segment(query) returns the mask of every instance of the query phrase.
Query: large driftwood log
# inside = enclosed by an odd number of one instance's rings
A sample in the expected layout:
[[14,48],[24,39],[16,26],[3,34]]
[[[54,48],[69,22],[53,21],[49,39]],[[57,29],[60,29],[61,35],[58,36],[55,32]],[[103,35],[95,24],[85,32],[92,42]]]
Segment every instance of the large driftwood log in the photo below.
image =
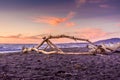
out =
[[[120,49],[120,43],[116,45],[111,46],[113,47],[109,46],[104,45],[106,44],[100,45],[96,45],[87,39],[77,38],[78,37],[63,35],[53,36],[49,35],[51,36],[44,37],[42,38],[43,40],[41,43],[36,46],[32,48],[27,48],[23,47],[22,52],[25,53],[33,51],[36,51],[38,53],[50,54],[54,53],[58,53],[62,54],[64,52],[60,49],[54,44],[49,40],[52,39],[67,38],[72,39],[76,41],[76,40],[88,42],[91,46],[92,45],[93,46],[89,48],[88,46],[89,50],[90,48],[89,52],[94,54],[99,53],[104,54],[110,52],[108,53],[116,51],[119,47]],[[44,49],[39,49],[45,42],[47,45]],[[48,48],[48,46],[51,51],[46,51],[46,49]]]
[[51,36],[45,37],[42,38],[46,40],[47,39],[54,39],[63,38],[67,38],[72,39],[76,41],[77,40],[81,41],[85,41],[95,46],[92,42],[87,39],[77,38],[78,37],[64,35],[53,36],[49,35]]
[[[108,45],[104,44],[98,45],[98,47],[89,46],[89,50],[90,48],[89,52],[94,54],[99,53],[104,54],[116,52],[118,50],[120,50],[120,43],[115,43],[117,44],[110,44]],[[110,46],[111,45],[113,46]]]
[[[93,47],[96,47],[92,42],[87,39],[77,38],[78,37],[64,35],[53,36],[49,35],[51,36],[41,38],[44,40],[41,42],[41,43],[36,46],[32,48],[25,48],[25,46],[22,50],[23,53],[32,52],[30,51],[35,51],[39,53],[49,54],[56,53],[65,53],[54,44],[49,40],[52,39],[56,39],[63,38],[67,38],[72,39],[76,41],[76,40],[83,41],[87,42],[93,45],[95,46]],[[47,47],[41,50],[39,48],[46,42],[47,43]],[[48,52],[46,51],[44,51],[48,48],[49,45],[50,50],[53,50]]]

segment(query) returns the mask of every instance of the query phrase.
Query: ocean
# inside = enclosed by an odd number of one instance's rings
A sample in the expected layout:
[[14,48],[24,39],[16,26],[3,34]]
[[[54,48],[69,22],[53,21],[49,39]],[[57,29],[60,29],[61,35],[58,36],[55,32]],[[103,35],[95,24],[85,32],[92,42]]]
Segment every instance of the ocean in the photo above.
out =
[[[8,53],[17,52],[21,52],[22,50],[23,45],[24,46],[29,48],[37,45],[38,44],[0,44],[0,53]],[[84,47],[88,44],[84,43],[67,43],[63,44],[55,44],[60,48],[64,48],[77,47]],[[43,48],[47,45],[45,43],[43,46],[40,47]]]

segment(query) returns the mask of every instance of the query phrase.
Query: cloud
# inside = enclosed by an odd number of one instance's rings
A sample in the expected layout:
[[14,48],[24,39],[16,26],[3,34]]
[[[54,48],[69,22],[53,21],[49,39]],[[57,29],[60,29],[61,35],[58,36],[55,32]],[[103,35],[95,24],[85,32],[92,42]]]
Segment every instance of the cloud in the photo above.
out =
[[107,33],[102,30],[103,29],[95,28],[84,28],[80,30],[80,36],[90,39],[93,39],[102,37],[106,35]]
[[33,21],[39,23],[45,23],[55,26],[61,23],[63,23],[71,19],[75,14],[75,12],[71,12],[65,17],[60,17],[46,16],[41,16],[33,18]]
[[16,35],[5,36],[0,36],[0,38],[21,38],[22,36],[22,34],[18,34]]
[[74,33],[69,33],[69,35],[73,35],[80,38],[83,38],[96,41],[96,40],[105,39],[119,37],[120,36],[120,32],[118,31],[119,32],[113,31],[115,32],[110,31],[112,32],[107,32],[103,30],[100,28],[93,28],[87,27],[85,28],[81,28],[77,29]]
[[8,38],[18,38],[22,37],[22,34],[20,34],[16,35],[8,36]]
[[[75,25],[77,25],[71,22],[69,23],[65,24],[69,26],[67,27],[64,29],[63,28],[64,31],[58,30],[54,30],[48,31],[53,35],[58,35],[63,34],[71,36],[75,36],[80,38],[91,39],[98,39],[104,37],[106,37],[108,34],[108,32],[106,32],[100,28],[96,28],[92,27],[94,28],[89,27],[77,28],[71,26]],[[71,27],[69,30],[68,27]],[[67,31],[64,30],[66,29]],[[60,32],[59,33],[59,31],[60,31]]]
[[89,3],[101,3],[107,1],[105,0],[88,0]]
[[[99,28],[94,28],[87,27],[83,28],[77,28],[76,30],[74,27],[72,32],[70,31],[62,33],[63,34],[71,36],[80,37],[78,38],[88,39],[94,41],[106,38],[109,38],[107,37],[111,35],[111,34],[108,33],[110,32],[106,32]],[[62,39],[54,40],[55,43],[55,41],[62,42],[71,42],[74,40],[68,39],[64,38],[66,39]],[[59,35],[60,35],[60,34],[59,33]],[[110,35],[108,35],[108,34],[109,34]]]
[[111,7],[107,4],[102,4],[98,6],[101,8],[109,8]]
[[76,25],[74,22],[67,22],[66,25],[68,27],[72,27]]
[[30,36],[25,36],[22,38],[27,39],[38,39],[36,40],[42,39],[42,37],[50,35],[47,33],[45,34],[41,34]]
[[70,34],[69,32],[69,35],[73,35],[77,37],[88,39],[98,39],[106,36],[107,34],[108,33],[99,28],[91,28],[88,27],[84,28],[80,28],[75,30],[75,32]]
[[120,27],[120,24],[116,24],[117,27]]
[[88,1],[86,0],[75,0],[75,1],[77,5],[77,7],[80,7],[81,5],[86,3]]
[[36,40],[34,39],[38,40],[43,38],[42,37],[50,35],[50,33],[43,33],[45,34],[32,35],[28,36],[30,35],[24,35],[20,34],[14,35],[2,36],[0,36],[0,38],[7,39],[24,39],[22,40],[27,39],[31,39]]
[[[52,32],[44,34],[33,35],[31,36],[27,36],[20,34],[16,35],[4,36],[0,36],[0,43],[39,43],[43,40],[42,39],[43,36],[54,35],[52,36],[64,34],[66,35],[73,36],[81,38],[88,39],[94,41],[102,39],[104,39],[118,37],[120,36],[120,32],[119,31],[117,32],[106,32],[99,28],[93,28],[87,27],[85,28],[81,28],[75,29],[74,27],[73,31],[75,32],[61,32],[60,34],[59,29],[57,33],[53,34],[54,33],[51,33],[55,31],[53,29]],[[63,39],[54,39],[51,41],[56,42],[73,42],[73,40],[69,39],[64,38],[66,39],[61,38]]]
[[41,36],[35,35],[33,36],[27,36],[23,38],[25,39],[41,39]]
[[102,3],[106,1],[107,0],[75,0],[75,2],[78,9],[81,5],[83,5],[87,3],[93,3],[91,4],[95,3],[94,4],[98,3]]

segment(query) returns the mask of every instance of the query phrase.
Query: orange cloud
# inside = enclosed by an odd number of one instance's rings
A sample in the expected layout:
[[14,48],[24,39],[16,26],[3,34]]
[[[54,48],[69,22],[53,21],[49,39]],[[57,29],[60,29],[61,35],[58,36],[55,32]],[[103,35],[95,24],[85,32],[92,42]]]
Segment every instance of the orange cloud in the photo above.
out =
[[19,35],[15,35],[5,36],[0,36],[0,38],[18,38],[22,37],[22,34],[17,34]]
[[75,26],[75,23],[73,22],[67,22],[66,25],[67,27],[71,27]]
[[29,36],[25,36],[21,34],[19,34],[17,35],[4,36],[0,36],[0,43],[40,43],[39,40],[41,40],[42,36],[42,34],[40,35]]
[[56,26],[57,25],[61,23],[63,23],[71,19],[75,14],[74,12],[70,12],[67,16],[62,18],[60,17],[56,17],[46,16],[42,16],[34,18],[33,21],[39,23],[45,23]]
[[40,39],[42,37],[42,33],[41,35],[27,36],[23,36],[22,34],[17,34],[19,35],[15,35],[5,36],[0,36],[0,38],[6,38],[11,39],[9,38],[14,39]]
[[[42,37],[45,36],[51,35],[50,34],[55,36],[55,35],[59,35],[63,34],[71,36],[80,37],[78,38],[83,38],[96,41],[97,40],[109,38],[118,37],[120,36],[120,32],[119,31],[117,32],[106,32],[99,28],[93,28],[88,27],[84,28],[77,28],[79,29],[72,28],[74,29],[72,30],[76,32],[64,32],[59,33],[61,32],[56,32],[56,34],[54,30],[51,31],[53,32],[48,31],[51,33],[45,34],[36,35],[30,36],[25,36],[21,34],[8,36],[0,36],[0,43],[40,43],[42,41]],[[62,43],[60,42],[65,43],[74,42],[74,41],[70,39],[63,38],[61,39],[52,39],[53,42],[56,43],[54,42],[59,43],[57,42]],[[53,33],[54,31],[54,34]]]

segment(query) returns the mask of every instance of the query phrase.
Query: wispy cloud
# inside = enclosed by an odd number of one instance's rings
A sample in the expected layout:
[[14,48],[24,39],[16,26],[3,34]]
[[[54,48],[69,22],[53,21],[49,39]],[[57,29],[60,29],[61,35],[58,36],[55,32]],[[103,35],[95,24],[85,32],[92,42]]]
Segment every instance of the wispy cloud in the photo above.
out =
[[74,17],[75,13],[76,12],[72,12],[68,13],[69,14],[65,17],[60,17],[46,16],[41,16],[33,18],[33,21],[39,23],[45,23],[55,26],[61,23],[67,22],[68,21],[72,18]]
[[107,4],[102,4],[98,6],[101,8],[111,8],[111,6]]
[[87,0],[75,0],[75,1],[77,5],[77,7],[79,7],[87,2]]
[[73,35],[80,38],[83,38],[96,41],[97,40],[110,38],[119,37],[120,36],[120,32],[119,31],[115,32],[117,31],[111,32],[107,32],[100,28],[97,28],[93,27],[95,28],[86,27],[84,28],[80,28],[76,30],[73,30],[76,32],[70,32],[66,34],[71,35]]
[[[91,40],[95,40],[93,41],[97,40],[109,38],[118,37],[119,34],[120,36],[120,32],[106,32],[99,28],[93,28],[88,27],[84,28],[80,28],[76,29],[74,27],[74,32],[60,32],[62,33],[59,32],[54,34],[54,30],[52,30],[52,32],[44,34],[33,35],[31,36],[28,35],[28,36],[20,34],[16,35],[2,36],[0,36],[0,42],[5,43],[3,42],[12,43],[40,43],[42,39],[43,36],[54,35],[58,35],[63,34],[77,37],[82,38],[88,39]],[[72,40],[69,39],[53,39],[53,42],[68,42]]]
[[11,39],[9,38],[14,39],[40,39],[43,35],[42,34],[40,35],[26,36],[25,36],[21,34],[16,34],[18,35],[12,35],[4,36],[0,36],[0,38],[6,38]]
[[16,35],[5,36],[0,36],[0,38],[21,38],[22,36],[22,34],[18,34]]
[[107,1],[105,0],[88,0],[89,3],[101,3]]
[[90,39],[94,39],[106,36],[108,34],[101,29],[97,28],[81,28],[81,29],[77,31],[77,35],[79,35],[79,37],[87,38]]
[[66,25],[68,27],[72,27],[76,25],[74,22],[67,22]]
[[93,3],[91,4],[95,3],[94,4],[98,3],[102,3],[106,1],[107,0],[75,0],[76,5],[78,8],[83,5],[87,3]]
[[120,27],[120,24],[116,24],[117,27]]

